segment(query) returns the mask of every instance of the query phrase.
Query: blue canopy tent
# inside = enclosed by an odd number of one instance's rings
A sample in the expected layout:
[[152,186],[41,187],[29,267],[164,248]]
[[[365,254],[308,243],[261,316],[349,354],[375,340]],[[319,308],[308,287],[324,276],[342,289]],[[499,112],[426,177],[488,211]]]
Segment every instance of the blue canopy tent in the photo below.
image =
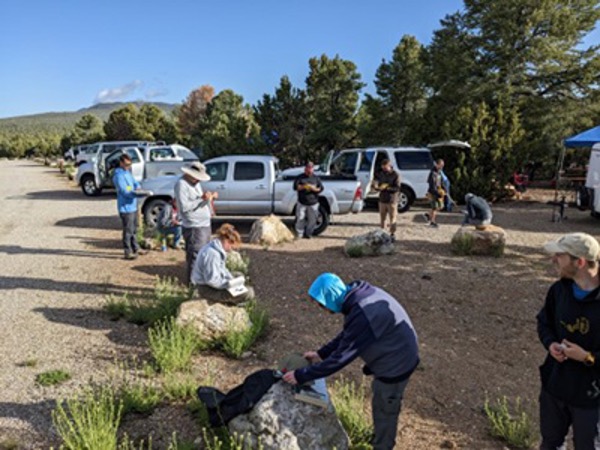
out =
[[600,125],[595,127],[574,136],[565,139],[564,143],[565,147],[570,148],[592,147],[595,144],[600,142]]

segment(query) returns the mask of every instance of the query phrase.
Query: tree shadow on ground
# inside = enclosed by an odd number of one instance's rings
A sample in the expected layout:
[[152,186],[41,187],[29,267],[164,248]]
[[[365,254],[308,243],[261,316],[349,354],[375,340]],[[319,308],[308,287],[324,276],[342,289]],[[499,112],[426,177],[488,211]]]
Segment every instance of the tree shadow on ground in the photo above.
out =
[[70,218],[57,221],[54,225],[56,226],[89,229],[114,230],[121,230],[122,226],[119,218],[116,214],[109,216],[86,216]]
[[[58,281],[46,278],[32,278],[20,277],[0,276],[0,291],[4,290],[21,289],[75,293],[99,294],[106,295],[122,295],[130,291],[126,287],[120,286],[110,283],[88,283],[76,281]],[[145,292],[151,292],[152,288],[138,288],[138,291]]]
[[146,342],[146,332],[144,328],[121,320],[114,321],[110,319],[108,314],[103,311],[97,309],[75,308],[62,308],[40,307],[33,309],[33,312],[41,314],[50,322],[64,324],[88,330],[97,331],[107,331],[106,335],[114,344],[129,346],[143,346]]
[[101,249],[113,249],[122,251],[123,248],[121,240],[109,239],[102,239],[80,236],[68,236],[65,238],[70,239],[77,240],[86,245]]
[[[70,190],[55,190],[53,191],[42,191],[28,192],[23,195],[8,197],[9,200],[24,200],[65,201],[81,201],[87,199],[80,191]],[[102,200],[110,200],[109,197],[100,198]]]
[[42,248],[24,247],[16,245],[0,245],[0,253],[4,253],[10,255],[30,254],[35,255],[52,255],[71,256],[89,258],[116,259],[120,259],[120,256],[112,255],[105,253],[96,253],[88,251],[65,249],[54,249]]
[[[19,420],[30,425],[32,432],[17,431],[17,432],[10,431],[10,428],[4,429],[0,426],[0,437],[12,437],[11,433],[17,436],[24,435],[30,439],[23,439],[22,442],[31,442],[31,434],[35,434],[35,440],[43,440],[47,449],[49,445],[59,445],[60,439],[53,433],[52,412],[56,407],[58,403],[54,400],[45,400],[34,403],[26,403],[0,402],[0,417]],[[42,448],[37,446],[34,448]]]
[[182,264],[173,262],[173,265],[141,265],[133,266],[132,269],[139,272],[163,278],[173,278],[177,280],[182,284],[185,277],[185,263]]

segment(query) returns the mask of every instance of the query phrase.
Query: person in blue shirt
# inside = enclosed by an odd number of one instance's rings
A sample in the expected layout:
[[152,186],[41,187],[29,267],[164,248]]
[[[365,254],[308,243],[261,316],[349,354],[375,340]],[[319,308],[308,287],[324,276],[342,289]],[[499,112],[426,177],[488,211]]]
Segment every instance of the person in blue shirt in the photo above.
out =
[[132,160],[127,154],[122,154],[119,160],[119,166],[115,171],[113,177],[113,183],[117,192],[117,203],[119,215],[122,221],[123,231],[122,239],[125,256],[125,259],[136,259],[139,253],[139,245],[136,237],[138,225],[137,200],[136,191],[141,186],[133,177],[131,172]]
[[336,337],[317,351],[304,352],[304,357],[314,364],[307,367],[285,373],[283,380],[291,384],[303,384],[309,381],[326,377],[335,373],[359,357],[365,362],[362,373],[375,376],[372,385],[372,414],[375,432],[373,443],[374,450],[392,450],[395,445],[398,422],[403,395],[410,377],[419,363],[418,344],[417,336],[408,314],[395,298],[383,290],[365,281],[355,281],[347,285],[336,275],[331,273],[322,273],[311,285],[308,292],[309,297],[331,313],[340,313],[345,316],[343,329]]

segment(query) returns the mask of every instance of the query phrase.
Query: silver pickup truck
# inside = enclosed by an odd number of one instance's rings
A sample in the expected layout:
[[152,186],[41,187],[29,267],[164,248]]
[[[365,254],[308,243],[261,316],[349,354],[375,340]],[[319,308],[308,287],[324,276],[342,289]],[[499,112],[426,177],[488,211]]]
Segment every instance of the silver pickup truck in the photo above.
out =
[[[204,163],[211,180],[202,183],[202,188],[206,191],[218,192],[218,198],[214,203],[216,215],[233,216],[247,216],[272,214],[283,215],[294,215],[297,201],[297,193],[293,188],[294,177],[282,177],[277,166],[277,158],[272,156],[252,155],[231,155],[210,159]],[[336,177],[323,176],[322,181],[325,188],[319,197],[319,214],[315,234],[320,234],[327,228],[333,214],[359,213],[363,207],[362,193],[359,181],[354,176]],[[153,178],[142,183],[142,190],[152,191],[153,195],[145,198],[141,207],[145,222],[150,227],[156,226],[157,218],[165,204],[174,197],[174,188],[179,176]]]
[[197,156],[190,150],[183,146],[176,144],[170,145],[146,146],[132,146],[119,148],[103,158],[101,155],[91,161],[85,162],[79,166],[76,175],[77,184],[81,186],[83,193],[88,196],[98,196],[104,188],[112,187],[112,172],[119,164],[119,157],[126,152],[132,160],[132,173],[135,180],[140,182],[146,179],[167,175],[179,174],[182,167],[198,160]]

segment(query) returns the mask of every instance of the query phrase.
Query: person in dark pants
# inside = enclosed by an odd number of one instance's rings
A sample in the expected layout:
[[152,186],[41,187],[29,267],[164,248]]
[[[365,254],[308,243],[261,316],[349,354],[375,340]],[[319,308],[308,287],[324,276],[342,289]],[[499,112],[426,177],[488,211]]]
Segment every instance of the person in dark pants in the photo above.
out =
[[307,367],[285,373],[283,380],[291,384],[301,384],[336,373],[359,356],[366,364],[363,368],[364,374],[375,376],[372,385],[372,414],[375,431],[373,446],[374,450],[392,450],[395,445],[398,422],[403,395],[410,377],[419,363],[418,344],[417,336],[407,313],[397,300],[383,290],[364,281],[356,281],[347,285],[335,274],[323,273],[313,282],[308,291],[310,298],[331,313],[341,313],[345,316],[343,330],[332,340],[317,351],[304,352],[304,357],[314,363]]
[[435,228],[439,227],[436,221],[437,212],[442,209],[443,209],[444,205],[445,192],[443,188],[442,172],[444,167],[444,162],[441,158],[435,161],[434,165],[429,174],[428,179],[428,190],[427,195],[430,201],[431,211],[430,213],[424,213],[423,216],[430,227]]
[[125,256],[125,259],[136,259],[140,252],[137,240],[138,216],[137,209],[138,203],[135,191],[141,186],[133,177],[131,171],[132,159],[126,154],[122,154],[119,160],[119,166],[115,171],[113,175],[113,183],[117,192],[117,205],[123,228],[123,235],[122,239]]
[[395,234],[397,227],[397,223],[398,205],[401,187],[400,178],[399,174],[395,171],[389,159],[384,159],[381,164],[381,170],[377,172],[374,178],[374,189],[379,191],[379,204],[380,224],[382,229],[386,229],[385,224],[386,220],[389,216],[389,230],[392,240],[395,241]]
[[211,231],[212,201],[218,197],[217,193],[203,192],[200,181],[210,181],[210,177],[206,172],[205,166],[199,162],[195,162],[189,167],[185,167],[181,169],[184,174],[177,182],[175,186],[175,196],[181,220],[182,231],[185,242],[186,256],[186,272],[185,283],[189,284],[195,258],[201,247],[210,241]]
[[293,187],[298,193],[298,201],[296,207],[296,218],[295,229],[297,238],[302,237],[308,239],[312,237],[317,223],[317,219],[319,204],[318,196],[324,189],[320,178],[314,174],[314,166],[312,162],[306,163],[304,172],[297,177],[294,182]]
[[600,245],[594,237],[584,233],[571,233],[545,245],[544,249],[552,255],[552,261],[560,278],[550,287],[543,307],[537,316],[537,327],[540,340],[548,352],[540,371],[542,387],[539,400],[540,412],[540,426],[542,438],[540,450],[562,449],[570,427],[573,428],[574,450],[600,449],[600,414],[600,284],[598,260],[600,256]]

